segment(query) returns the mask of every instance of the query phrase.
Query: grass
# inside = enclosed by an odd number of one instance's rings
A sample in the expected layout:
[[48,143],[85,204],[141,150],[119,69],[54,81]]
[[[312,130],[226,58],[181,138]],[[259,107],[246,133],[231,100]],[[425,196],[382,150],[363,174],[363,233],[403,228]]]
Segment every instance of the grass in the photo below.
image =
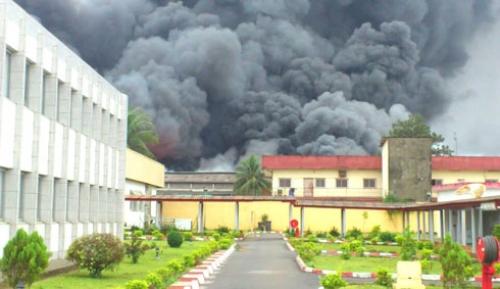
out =
[[132,264],[130,258],[126,257],[122,263],[113,271],[103,271],[103,277],[98,279],[90,278],[87,271],[79,270],[55,276],[36,282],[30,289],[90,289],[108,289],[123,288],[126,282],[135,279],[144,279],[148,273],[153,272],[162,267],[170,260],[184,256],[206,244],[206,242],[184,242],[180,248],[169,248],[165,241],[156,243],[161,246],[161,254],[160,259],[155,259],[155,250],[148,250],[145,255],[141,256],[138,264]]
[[[365,247],[366,251],[372,252],[376,251],[377,252],[382,252],[399,253],[402,247],[398,246],[380,245],[372,245],[364,244],[363,246]],[[322,250],[341,250],[341,244],[333,243],[320,243],[319,245]]]

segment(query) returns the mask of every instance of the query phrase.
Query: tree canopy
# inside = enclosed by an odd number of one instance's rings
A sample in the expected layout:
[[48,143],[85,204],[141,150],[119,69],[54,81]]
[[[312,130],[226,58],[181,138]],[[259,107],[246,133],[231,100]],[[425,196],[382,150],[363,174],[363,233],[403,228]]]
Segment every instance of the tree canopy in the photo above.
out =
[[445,138],[441,135],[431,131],[430,127],[425,123],[425,119],[419,114],[413,114],[406,120],[402,120],[397,122],[393,124],[392,128],[389,133],[389,137],[429,137],[433,139],[433,144],[432,151],[433,155],[445,155],[449,156],[453,154],[453,150],[447,145],[443,144]]
[[262,193],[270,189],[271,185],[269,181],[266,178],[263,171],[261,169],[260,163],[255,156],[250,156],[250,157],[240,162],[236,169],[236,181],[234,186],[234,190],[236,194],[243,195],[262,195]]
[[127,143],[129,148],[154,159],[155,157],[148,147],[148,145],[155,144],[159,143],[159,138],[155,126],[152,121],[151,118],[145,111],[138,107],[130,109],[128,113]]

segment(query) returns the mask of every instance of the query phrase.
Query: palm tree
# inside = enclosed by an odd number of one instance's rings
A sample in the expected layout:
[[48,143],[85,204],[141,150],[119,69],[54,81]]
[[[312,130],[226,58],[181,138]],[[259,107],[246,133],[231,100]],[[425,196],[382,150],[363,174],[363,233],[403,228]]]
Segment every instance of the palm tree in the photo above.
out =
[[128,120],[127,139],[127,143],[129,148],[147,156],[153,158],[155,158],[153,154],[148,147],[148,145],[155,144],[159,143],[159,138],[154,125],[149,115],[145,111],[138,107],[128,110]]
[[234,190],[236,194],[243,195],[261,195],[265,191],[270,189],[271,185],[269,181],[266,178],[260,166],[259,162],[255,156],[252,156],[248,158],[240,162],[240,163],[236,169],[236,181],[234,185]]

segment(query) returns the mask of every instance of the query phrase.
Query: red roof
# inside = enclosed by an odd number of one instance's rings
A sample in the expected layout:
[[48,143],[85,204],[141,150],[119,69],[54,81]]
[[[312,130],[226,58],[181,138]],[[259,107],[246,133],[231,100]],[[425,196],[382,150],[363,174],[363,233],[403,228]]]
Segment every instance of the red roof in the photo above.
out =
[[432,157],[432,169],[435,170],[465,171],[500,171],[500,157],[496,156],[497,157],[488,156],[490,157],[451,156],[453,157]]
[[[269,170],[286,169],[350,169],[373,170],[381,170],[381,156],[290,156],[278,155],[276,156],[262,156],[262,167]],[[449,157],[432,157],[432,170],[445,171],[500,171],[500,157],[488,157],[453,156]]]
[[262,156],[262,168],[271,170],[276,169],[356,169],[377,170],[381,170],[381,157],[377,156]]

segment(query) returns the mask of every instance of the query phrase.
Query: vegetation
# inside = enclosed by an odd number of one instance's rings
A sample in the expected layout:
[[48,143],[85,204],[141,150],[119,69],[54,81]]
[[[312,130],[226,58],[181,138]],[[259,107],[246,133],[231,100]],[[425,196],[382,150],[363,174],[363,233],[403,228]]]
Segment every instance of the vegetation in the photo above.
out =
[[262,170],[259,162],[255,156],[252,156],[240,162],[236,169],[236,181],[234,185],[234,190],[236,194],[243,195],[261,195],[270,189],[271,185],[265,176]]
[[336,238],[340,237],[340,233],[336,227],[332,227],[332,228],[329,233],[332,237]]
[[353,227],[352,229],[347,231],[346,235],[346,239],[358,239],[363,237],[363,235],[360,229]]
[[146,281],[140,280],[134,280],[127,282],[125,286],[125,289],[148,289],[148,285]]
[[330,274],[323,277],[320,282],[324,289],[335,289],[344,287],[348,285],[348,283],[343,280],[338,274]]
[[386,270],[382,269],[383,270],[379,270],[376,275],[376,279],[375,284],[377,284],[388,288],[392,288],[392,284],[393,282],[391,274]]
[[150,247],[145,244],[143,244],[143,240],[140,238],[141,234],[140,230],[135,232],[133,232],[131,237],[131,241],[125,243],[125,247],[126,255],[128,256],[132,259],[132,263],[135,264],[137,263],[141,255],[143,255],[149,248]]
[[416,259],[417,249],[417,245],[412,233],[410,230],[406,229],[403,233],[402,235],[401,244],[401,250],[400,254],[402,260],[407,261],[415,260]]
[[499,240],[500,240],[500,224],[496,224],[493,229],[492,234],[494,236]]
[[183,241],[183,237],[181,233],[177,231],[172,231],[168,234],[167,239],[167,241],[170,247],[174,248],[178,248],[182,245]]
[[321,251],[319,247],[314,243],[308,242],[299,242],[294,245],[297,252],[304,262],[308,262],[313,260],[313,258],[319,255]]
[[219,226],[216,230],[219,234],[223,235],[224,234],[228,234],[230,231],[230,229],[226,226]]
[[29,234],[21,228],[16,234],[7,244],[3,250],[3,257],[0,261],[0,267],[2,274],[2,276],[10,287],[14,288],[20,282],[22,282],[29,287],[39,278],[41,273],[46,269],[48,265],[49,253],[42,238],[35,232]]
[[448,289],[454,289],[465,288],[467,285],[467,280],[473,276],[473,270],[471,257],[467,253],[461,246],[453,241],[450,235],[446,235],[443,243],[439,249],[440,262],[443,271],[442,276],[443,288]]
[[341,255],[342,259],[346,260],[350,259],[352,254],[354,253],[359,256],[363,256],[365,249],[363,246],[362,241],[356,239],[344,242],[341,246],[342,253]]
[[183,235],[184,240],[187,241],[193,241],[193,236],[192,232],[184,232]]
[[148,147],[148,145],[155,144],[159,143],[159,138],[154,125],[149,115],[145,111],[138,107],[130,109],[128,113],[127,136],[127,143],[129,148],[142,154],[155,159],[154,155]]
[[75,240],[68,249],[67,255],[67,259],[76,263],[79,267],[88,271],[91,277],[98,278],[102,276],[102,271],[114,268],[121,262],[124,256],[124,247],[121,240],[111,234],[93,234],[91,235],[87,235]]
[[447,155],[449,156],[453,154],[453,150],[448,146],[443,144],[445,138],[441,135],[431,131],[430,127],[425,123],[425,119],[419,114],[412,115],[406,120],[399,121],[393,124],[392,128],[389,133],[389,137],[428,137],[432,138],[433,144],[432,151],[433,155]]

